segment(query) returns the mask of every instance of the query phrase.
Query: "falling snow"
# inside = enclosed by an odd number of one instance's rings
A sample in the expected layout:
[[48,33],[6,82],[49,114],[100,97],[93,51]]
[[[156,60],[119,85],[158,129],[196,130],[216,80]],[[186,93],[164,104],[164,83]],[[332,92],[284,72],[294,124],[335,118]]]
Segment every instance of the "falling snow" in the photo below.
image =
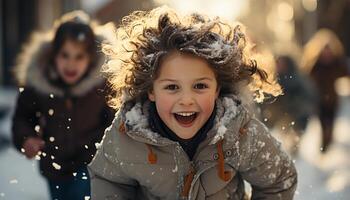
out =
[[54,113],[54,110],[53,109],[49,109],[48,112],[48,113],[51,117]]
[[61,168],[62,167],[58,164],[54,162],[53,161],[52,165],[56,170],[60,170]]
[[40,131],[40,126],[38,125],[36,125],[34,129],[37,133]]

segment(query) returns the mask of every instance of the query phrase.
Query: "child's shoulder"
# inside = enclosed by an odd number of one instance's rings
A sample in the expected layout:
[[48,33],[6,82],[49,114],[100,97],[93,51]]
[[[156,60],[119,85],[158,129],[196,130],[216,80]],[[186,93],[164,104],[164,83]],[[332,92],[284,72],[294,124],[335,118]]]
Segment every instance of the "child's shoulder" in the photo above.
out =
[[126,127],[125,122],[123,119],[122,113],[118,110],[112,123],[107,129],[106,127],[105,133],[102,140],[100,144],[97,144],[98,147],[102,146],[105,152],[109,152],[110,155],[113,155],[119,159],[117,160],[122,160],[126,162],[130,161],[131,162],[137,162],[136,157],[131,155],[137,155],[141,156],[141,154],[145,154],[147,151],[147,146],[143,143],[132,138],[126,131]]
[[[268,128],[255,116],[254,105],[242,103],[240,99],[233,97],[223,97],[219,103],[217,111],[219,116],[216,125],[218,128],[216,138],[217,136],[217,140],[224,138],[228,141],[243,143],[252,142],[251,145],[255,145],[254,141],[255,142],[260,141],[270,140],[272,137],[269,132]],[[214,141],[212,143],[216,142],[214,137]],[[221,134],[222,131],[225,134]]]

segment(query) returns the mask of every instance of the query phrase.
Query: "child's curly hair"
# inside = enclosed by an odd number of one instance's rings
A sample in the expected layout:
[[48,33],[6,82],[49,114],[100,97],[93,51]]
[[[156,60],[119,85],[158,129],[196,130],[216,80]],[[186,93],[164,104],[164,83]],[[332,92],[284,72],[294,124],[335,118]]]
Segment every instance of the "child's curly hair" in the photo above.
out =
[[148,92],[152,90],[152,85],[157,76],[158,69],[163,57],[173,51],[190,54],[197,56],[206,60],[212,68],[215,73],[220,89],[220,97],[230,93],[239,93],[238,87],[245,83],[254,92],[256,99],[262,100],[265,93],[271,94],[276,97],[280,92],[280,86],[274,81],[267,81],[268,76],[266,72],[258,67],[256,60],[247,58],[252,56],[249,50],[249,43],[245,35],[241,29],[241,25],[233,26],[222,22],[219,18],[211,19],[198,14],[193,14],[189,16],[181,17],[172,10],[166,7],[160,7],[147,12],[141,11],[137,11],[123,18],[119,27],[116,31],[116,36],[119,43],[112,45],[105,45],[103,51],[110,60],[104,66],[103,71],[107,74],[107,78],[114,92],[111,96],[110,102],[113,107],[118,108],[124,101],[146,100]]

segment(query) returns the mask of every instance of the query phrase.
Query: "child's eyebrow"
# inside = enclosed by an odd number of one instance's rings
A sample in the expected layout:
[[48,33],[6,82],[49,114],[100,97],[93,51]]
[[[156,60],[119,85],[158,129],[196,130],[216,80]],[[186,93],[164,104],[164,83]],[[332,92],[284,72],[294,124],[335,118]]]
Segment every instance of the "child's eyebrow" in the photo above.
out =
[[213,81],[213,79],[208,77],[204,77],[196,79],[196,81],[200,81],[205,80]]
[[[167,81],[172,82],[178,82],[178,80],[173,79],[169,79],[168,78],[159,80],[161,82],[169,82]],[[205,80],[213,81],[213,79],[208,77],[204,77],[200,78],[194,80],[196,81],[200,81]]]
[[163,82],[168,82],[166,81],[173,82],[177,82],[177,80],[173,79],[162,79],[158,81]]

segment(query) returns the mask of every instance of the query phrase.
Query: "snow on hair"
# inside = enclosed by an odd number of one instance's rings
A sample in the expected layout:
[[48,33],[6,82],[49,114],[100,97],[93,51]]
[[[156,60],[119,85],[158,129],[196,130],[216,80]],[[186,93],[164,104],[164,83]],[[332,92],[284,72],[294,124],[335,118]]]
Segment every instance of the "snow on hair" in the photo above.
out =
[[120,25],[116,30],[117,44],[103,46],[103,50],[109,61],[104,65],[103,70],[106,73],[108,81],[113,91],[110,101],[111,105],[117,108],[125,101],[130,101],[143,100],[147,97],[147,93],[152,90],[153,81],[157,78],[157,73],[163,57],[172,52],[177,52],[189,54],[205,59],[215,73],[220,87],[220,95],[223,96],[230,93],[239,93],[238,83],[245,82],[249,87],[253,93],[258,95],[257,98],[263,99],[261,95],[267,93],[275,96],[279,94],[279,85],[274,82],[267,82],[267,73],[257,66],[257,61],[251,58],[252,53],[248,48],[252,46],[247,39],[245,33],[242,31],[243,25],[232,25],[223,22],[218,18],[211,19],[203,15],[197,14],[193,14],[186,16],[180,16],[170,8],[164,6],[152,10],[148,12],[144,11],[136,11],[123,18]]

